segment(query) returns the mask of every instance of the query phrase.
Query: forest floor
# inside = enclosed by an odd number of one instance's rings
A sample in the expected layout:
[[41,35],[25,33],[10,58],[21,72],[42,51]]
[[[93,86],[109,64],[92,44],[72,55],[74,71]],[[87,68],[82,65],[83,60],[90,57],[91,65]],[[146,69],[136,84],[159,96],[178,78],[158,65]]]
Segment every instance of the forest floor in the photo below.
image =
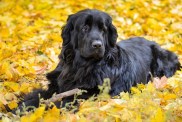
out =
[[117,29],[119,37],[118,40],[126,39],[135,36],[140,36],[158,43],[164,48],[174,52],[178,55],[181,63],[182,63],[182,0],[92,0],[88,1],[80,0],[75,1],[73,0],[21,0],[16,1],[10,0],[0,0],[0,115],[1,121],[9,122],[12,121],[21,121],[25,122],[44,121],[50,122],[59,121],[73,121],[90,122],[95,121],[106,122],[115,121],[150,122],[159,122],[168,121],[166,122],[182,121],[182,71],[177,71],[175,75],[172,78],[159,80],[153,83],[151,82],[145,85],[141,84],[137,87],[133,87],[130,94],[122,92],[118,98],[110,99],[107,95],[101,94],[95,102],[91,99],[82,102],[78,112],[69,111],[63,108],[59,109],[55,107],[45,110],[45,105],[43,105],[31,112],[27,112],[25,111],[23,116],[20,116],[21,112],[15,115],[7,112],[4,106],[6,105],[12,109],[16,108],[19,100],[20,102],[22,95],[30,92],[35,88],[46,88],[48,83],[44,75],[55,68],[58,62],[58,56],[61,50],[62,40],[60,36],[61,32],[61,28],[66,22],[68,15],[75,13],[80,10],[87,8],[95,8],[106,12],[112,16],[113,22]]

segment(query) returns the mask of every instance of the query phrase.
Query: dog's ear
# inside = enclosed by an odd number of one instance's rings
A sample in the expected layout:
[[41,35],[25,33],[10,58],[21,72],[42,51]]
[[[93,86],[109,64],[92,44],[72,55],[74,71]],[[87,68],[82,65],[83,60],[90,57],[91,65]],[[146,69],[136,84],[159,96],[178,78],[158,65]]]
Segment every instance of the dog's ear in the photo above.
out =
[[156,44],[151,46],[153,57],[151,65],[151,69],[154,76],[154,77],[156,76],[157,77],[161,77],[165,75],[166,77],[170,77],[174,75],[175,72],[181,68],[181,66],[179,62],[178,58],[176,54],[170,51],[163,49],[159,46]]
[[109,44],[112,48],[113,47],[116,45],[117,38],[118,36],[116,28],[112,23],[113,22],[109,22],[108,29],[108,38]]
[[167,56],[167,63],[165,64],[167,64],[165,69],[167,70],[164,71],[167,77],[171,77],[173,75],[175,75],[173,74],[177,71],[175,70],[180,70],[181,66],[180,62],[179,61],[178,56],[174,53],[170,51],[166,50],[165,49],[166,53],[165,53]]
[[71,42],[71,39],[72,35],[71,34],[74,28],[73,23],[74,19],[73,15],[70,15],[67,20],[67,24],[64,26],[63,26],[62,30],[62,34],[61,34],[63,41],[62,48],[61,52],[59,56],[59,59],[63,60],[65,63],[71,63],[73,59],[74,55],[73,45],[69,42]]
[[62,34],[61,35],[63,40],[63,44],[61,45],[66,46],[71,40],[71,32],[74,28],[73,23],[73,15],[70,15],[67,20],[67,24],[66,25],[62,27]]

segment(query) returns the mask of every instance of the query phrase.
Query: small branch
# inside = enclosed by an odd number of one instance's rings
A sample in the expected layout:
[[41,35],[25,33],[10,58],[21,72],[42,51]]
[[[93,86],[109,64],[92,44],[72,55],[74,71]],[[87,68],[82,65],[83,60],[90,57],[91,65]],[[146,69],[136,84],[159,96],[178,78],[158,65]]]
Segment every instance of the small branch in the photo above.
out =
[[42,101],[47,105],[52,102],[55,102],[61,100],[63,98],[74,95],[80,92],[81,92],[81,90],[77,88],[75,89],[74,89],[58,94],[54,95],[53,97],[47,100]]

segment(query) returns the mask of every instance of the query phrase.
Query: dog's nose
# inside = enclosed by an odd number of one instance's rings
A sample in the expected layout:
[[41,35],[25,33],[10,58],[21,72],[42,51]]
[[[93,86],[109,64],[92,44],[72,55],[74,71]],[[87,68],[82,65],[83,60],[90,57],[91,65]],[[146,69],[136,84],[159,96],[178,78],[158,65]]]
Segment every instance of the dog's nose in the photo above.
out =
[[102,46],[102,45],[101,41],[95,41],[92,43],[92,47],[95,48],[101,48]]

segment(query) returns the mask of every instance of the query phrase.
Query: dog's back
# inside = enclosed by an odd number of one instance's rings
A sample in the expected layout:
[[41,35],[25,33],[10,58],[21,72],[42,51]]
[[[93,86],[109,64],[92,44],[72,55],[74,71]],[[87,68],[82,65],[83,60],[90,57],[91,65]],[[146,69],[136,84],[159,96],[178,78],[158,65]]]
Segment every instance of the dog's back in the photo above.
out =
[[132,38],[118,42],[117,45],[122,49],[128,53],[133,55],[133,57],[132,57],[135,62],[139,64],[143,62],[146,62],[141,65],[145,65],[148,67],[150,67],[149,69],[153,76],[157,77],[161,77],[165,75],[165,76],[170,77],[177,71],[175,70],[179,70],[181,66],[179,62],[178,58],[176,54],[170,51],[163,49],[156,43],[152,41],[147,40],[141,37],[135,37],[133,38]]

